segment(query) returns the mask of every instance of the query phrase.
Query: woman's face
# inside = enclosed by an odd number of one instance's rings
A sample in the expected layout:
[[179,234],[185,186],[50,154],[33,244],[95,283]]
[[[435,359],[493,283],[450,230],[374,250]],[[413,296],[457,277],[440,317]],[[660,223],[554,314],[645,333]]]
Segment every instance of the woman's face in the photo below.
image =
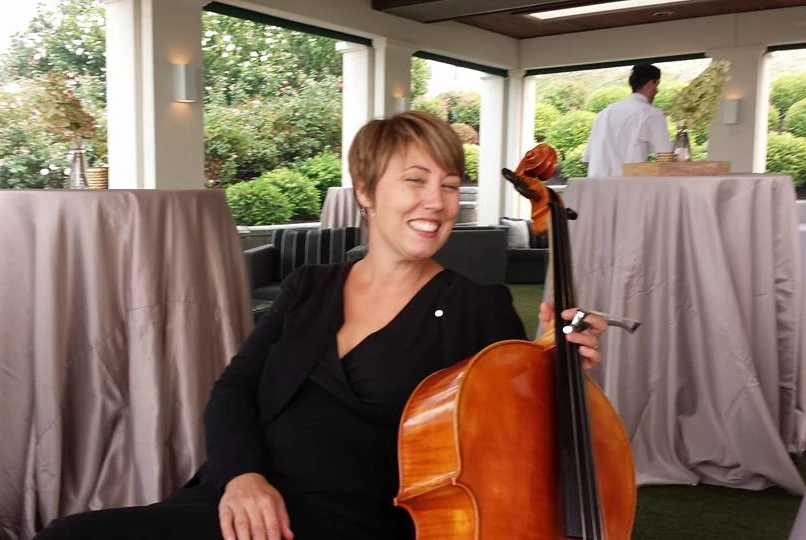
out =
[[460,178],[457,174],[445,172],[419,145],[410,145],[407,150],[392,157],[376,185],[374,196],[370,197],[361,187],[357,186],[358,201],[367,211],[370,245],[374,251],[388,251],[391,255],[404,260],[414,260],[430,258],[447,240],[459,211],[459,194]]

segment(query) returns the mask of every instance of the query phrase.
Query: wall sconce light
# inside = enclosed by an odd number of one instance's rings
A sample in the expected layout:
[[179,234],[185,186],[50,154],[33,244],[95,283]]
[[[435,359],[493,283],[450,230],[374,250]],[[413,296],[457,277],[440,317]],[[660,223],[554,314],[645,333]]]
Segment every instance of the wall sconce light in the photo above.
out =
[[730,125],[738,124],[738,118],[740,98],[725,98],[722,107],[722,120],[723,124]]
[[393,112],[398,113],[403,112],[409,109],[409,102],[408,97],[404,96],[394,96],[393,99]]
[[173,64],[173,74],[174,80],[173,97],[173,101],[178,102],[192,103],[199,101],[197,75],[196,77],[197,70],[193,65],[187,64]]

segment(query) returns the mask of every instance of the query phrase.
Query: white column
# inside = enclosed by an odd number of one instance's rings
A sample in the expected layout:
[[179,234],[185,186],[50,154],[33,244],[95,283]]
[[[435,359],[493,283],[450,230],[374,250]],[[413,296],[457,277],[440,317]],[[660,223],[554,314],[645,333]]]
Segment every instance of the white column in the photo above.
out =
[[349,173],[348,158],[349,147],[356,133],[365,123],[371,119],[374,107],[373,98],[373,65],[372,58],[373,52],[371,48],[360,44],[344,42],[338,42],[335,47],[342,55],[343,68],[342,69],[342,186],[348,187],[352,186],[352,179]]
[[479,167],[477,220],[479,225],[497,225],[502,214],[503,196],[502,197],[504,179],[501,174],[502,167],[514,168],[506,162],[506,86],[504,78],[493,75],[482,76],[482,88],[480,104]]
[[[534,116],[534,79],[529,78],[532,90],[531,102],[527,104],[526,88],[527,80],[524,76],[525,69],[513,69],[508,71],[506,109],[506,149],[504,166],[514,171],[526,151],[532,147]],[[520,217],[522,213],[522,208],[527,208],[525,218],[529,215],[531,204],[510,185],[506,180],[502,178],[502,187],[504,195],[502,213],[510,217]]]
[[[201,31],[201,11],[208,0],[106,0],[107,60],[107,96],[110,188],[167,188],[171,189],[202,188],[204,184],[204,155]],[[199,100],[193,103],[174,103],[174,81],[173,64],[189,64],[193,69]]]
[[727,125],[722,122],[721,107],[710,127],[708,147],[709,160],[732,162],[732,172],[761,172],[765,171],[768,97],[764,65],[766,50],[764,46],[741,47],[710,50],[707,55],[715,59],[727,59],[731,61],[730,79],[725,90],[724,97],[731,98],[740,98],[738,124]]
[[410,93],[411,56],[416,51],[415,47],[411,44],[384,38],[373,39],[375,76],[374,95],[374,118],[385,118],[408,108]]
[[[523,77],[521,128],[521,147],[520,160],[527,151],[535,146],[534,131],[535,126],[534,119],[536,96],[536,80],[535,76]],[[513,190],[513,195],[516,199],[513,205],[512,215],[515,217],[530,218],[532,205],[530,201]]]

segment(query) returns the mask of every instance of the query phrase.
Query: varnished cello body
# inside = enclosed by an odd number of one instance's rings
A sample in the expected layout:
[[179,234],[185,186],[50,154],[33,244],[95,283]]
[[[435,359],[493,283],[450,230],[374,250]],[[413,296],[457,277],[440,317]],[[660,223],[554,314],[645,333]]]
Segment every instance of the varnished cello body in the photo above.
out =
[[[415,523],[418,540],[531,540],[574,538],[620,540],[630,538],[636,503],[634,467],[628,439],[616,413],[600,388],[582,372],[575,346],[549,333],[536,341],[509,340],[493,344],[471,358],[429,376],[414,391],[405,407],[398,434],[400,489],[395,502],[409,511]],[[573,300],[572,287],[554,282],[562,300]],[[522,177],[529,168],[529,153],[514,174]],[[574,305],[564,305],[555,297],[557,311]],[[543,211],[533,202],[533,218]],[[563,326],[557,317],[556,329]]]

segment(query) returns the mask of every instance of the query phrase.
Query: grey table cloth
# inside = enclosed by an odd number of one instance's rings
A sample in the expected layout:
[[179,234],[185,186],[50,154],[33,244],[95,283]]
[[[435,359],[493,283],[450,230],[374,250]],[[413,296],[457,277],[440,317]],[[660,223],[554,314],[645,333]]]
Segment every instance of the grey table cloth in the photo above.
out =
[[755,489],[777,484],[796,494],[804,494],[804,484],[787,453],[804,450],[804,299],[794,190],[789,176],[735,175],[722,177],[582,178],[570,181],[564,193],[565,205],[576,210],[580,217],[569,225],[579,305],[643,321],[641,328],[633,335],[611,328],[600,344],[606,360],[594,375],[621,416],[631,441],[639,484],[708,484]]
[[204,459],[202,412],[213,383],[252,326],[244,264],[239,239],[222,191],[171,191],[18,191],[2,190],[0,194],[0,366],[0,539],[30,538],[38,526],[56,517],[90,509],[155,502],[185,482]]
[[361,227],[361,221],[360,208],[355,198],[352,187],[331,187],[327,190],[320,217],[320,224],[321,228],[325,229],[345,227]]

